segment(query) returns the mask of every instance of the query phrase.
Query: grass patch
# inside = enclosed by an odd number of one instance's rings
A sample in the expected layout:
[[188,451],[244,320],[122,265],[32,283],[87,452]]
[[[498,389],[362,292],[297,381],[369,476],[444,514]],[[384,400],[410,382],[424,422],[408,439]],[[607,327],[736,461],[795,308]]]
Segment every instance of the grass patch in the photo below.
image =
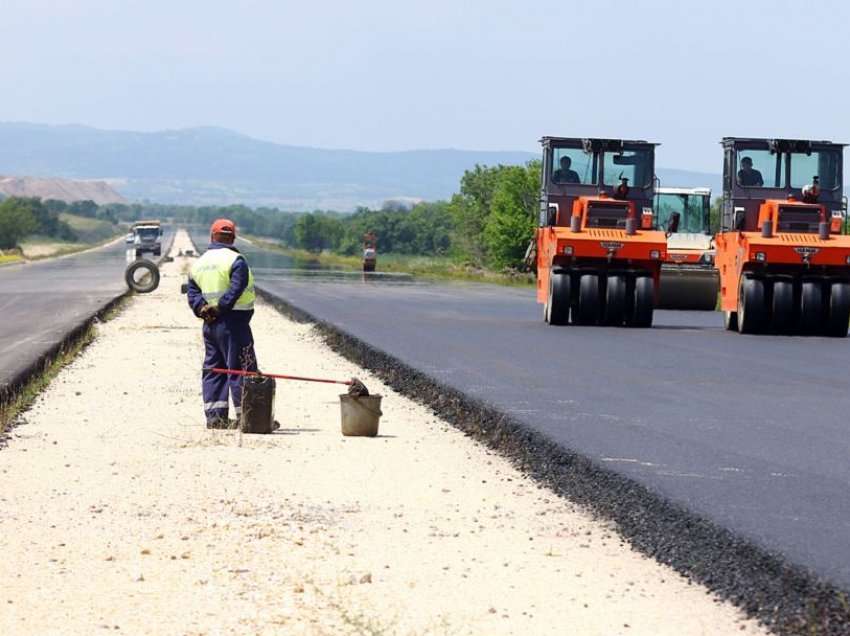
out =
[[[534,274],[511,270],[497,271],[478,268],[460,263],[449,257],[426,256],[387,253],[378,255],[377,272],[406,273],[425,278],[472,281],[515,286],[533,286],[536,281]],[[249,237],[250,241],[260,248],[281,253],[292,258],[298,263],[311,263],[334,269],[357,271],[362,270],[362,259],[358,256],[349,256],[328,252],[315,253],[304,250],[286,247],[257,237]]]
[[107,220],[84,217],[66,213],[60,213],[59,218],[68,224],[74,232],[80,242],[89,244],[98,243],[113,238],[124,231],[121,226],[114,224]]
[[20,254],[0,254],[0,265],[2,265],[22,261],[23,259]]

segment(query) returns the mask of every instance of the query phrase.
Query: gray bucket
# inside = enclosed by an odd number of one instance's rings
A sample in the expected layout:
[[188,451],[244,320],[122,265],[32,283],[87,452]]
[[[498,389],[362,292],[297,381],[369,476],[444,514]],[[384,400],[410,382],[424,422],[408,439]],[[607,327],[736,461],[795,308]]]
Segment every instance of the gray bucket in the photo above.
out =
[[380,409],[382,396],[374,395],[355,397],[343,393],[340,397],[341,413],[341,428],[343,436],[369,436],[373,437],[378,434],[379,420],[382,414]]

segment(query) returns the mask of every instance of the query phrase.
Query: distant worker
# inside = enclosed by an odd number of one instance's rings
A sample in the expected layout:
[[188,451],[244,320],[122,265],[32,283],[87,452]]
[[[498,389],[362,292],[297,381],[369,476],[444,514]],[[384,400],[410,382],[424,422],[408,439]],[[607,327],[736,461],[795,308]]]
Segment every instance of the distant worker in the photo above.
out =
[[567,156],[560,157],[560,168],[556,170],[553,175],[553,181],[557,183],[581,183],[578,173],[571,169],[571,158]]
[[254,278],[245,258],[233,245],[236,237],[236,226],[230,219],[218,219],[211,225],[211,241],[206,252],[195,262],[190,271],[188,289],[188,303],[197,317],[204,319],[203,332],[205,355],[202,376],[202,389],[207,428],[230,428],[228,396],[232,398],[237,422],[241,414],[242,376],[213,373],[207,369],[216,368],[256,371],[257,365],[250,322],[253,315],[255,297]]
[[743,157],[741,160],[741,168],[738,172],[738,181],[739,185],[753,187],[763,187],[764,185],[762,174],[757,170],[753,168],[753,163],[751,157]]

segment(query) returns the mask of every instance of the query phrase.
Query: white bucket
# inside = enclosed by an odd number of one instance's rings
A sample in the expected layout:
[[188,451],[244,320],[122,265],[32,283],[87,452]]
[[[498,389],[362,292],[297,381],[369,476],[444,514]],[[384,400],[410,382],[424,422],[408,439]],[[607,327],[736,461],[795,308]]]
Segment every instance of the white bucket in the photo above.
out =
[[382,396],[374,395],[355,397],[345,394],[340,394],[341,414],[341,431],[344,436],[368,436],[373,437],[378,434],[379,420],[382,414],[380,409]]

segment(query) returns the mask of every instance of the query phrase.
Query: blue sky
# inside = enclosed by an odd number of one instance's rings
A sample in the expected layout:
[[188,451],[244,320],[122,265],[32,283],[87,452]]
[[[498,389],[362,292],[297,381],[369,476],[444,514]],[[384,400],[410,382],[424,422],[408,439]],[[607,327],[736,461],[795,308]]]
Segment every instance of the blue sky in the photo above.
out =
[[3,61],[0,120],[84,124],[106,128],[151,130],[213,124],[282,143],[375,150],[447,147],[536,151],[540,135],[619,136],[660,141],[658,165],[716,172],[720,169],[719,138],[725,135],[805,137],[850,141],[850,110],[848,106],[850,3],[766,1],[618,2],[613,0],[449,1],[362,0],[358,2],[265,0],[221,1],[213,0],[0,0],[0,57]]

